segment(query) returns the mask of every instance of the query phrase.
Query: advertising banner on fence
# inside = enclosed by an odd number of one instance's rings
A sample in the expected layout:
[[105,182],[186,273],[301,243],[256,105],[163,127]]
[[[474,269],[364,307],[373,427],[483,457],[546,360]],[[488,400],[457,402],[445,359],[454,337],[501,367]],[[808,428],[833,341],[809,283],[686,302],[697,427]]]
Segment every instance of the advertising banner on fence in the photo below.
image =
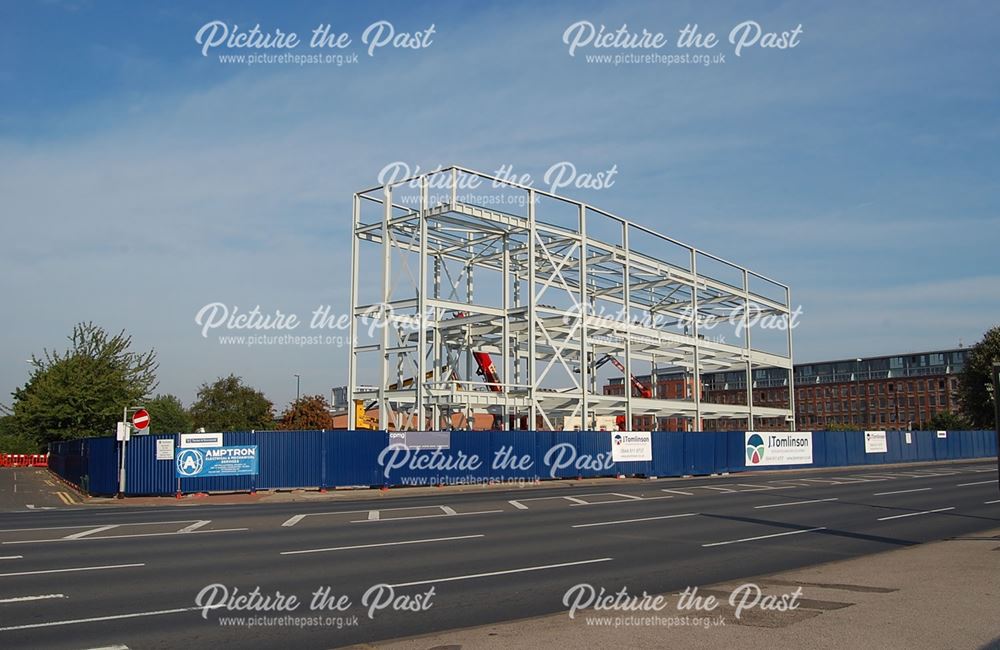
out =
[[612,440],[612,462],[652,461],[652,432],[610,432]]
[[391,432],[389,435],[389,445],[402,445],[410,449],[449,449],[450,445],[451,435],[449,431],[409,431],[405,432]]
[[886,431],[864,431],[865,453],[886,453],[888,452]]
[[813,440],[811,432],[792,432],[788,433],[774,432],[745,432],[745,462],[747,467],[758,466],[813,464]]
[[258,475],[257,445],[252,446],[235,446],[201,449],[195,448],[178,449],[175,464],[177,478],[188,478],[245,475]]

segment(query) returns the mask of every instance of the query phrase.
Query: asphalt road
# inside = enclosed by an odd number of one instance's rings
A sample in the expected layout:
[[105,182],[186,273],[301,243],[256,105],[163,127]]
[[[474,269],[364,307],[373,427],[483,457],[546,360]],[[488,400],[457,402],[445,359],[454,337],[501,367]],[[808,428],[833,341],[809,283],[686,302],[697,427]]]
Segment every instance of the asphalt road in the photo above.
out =
[[[324,648],[439,631],[560,611],[565,590],[581,582],[615,591],[660,593],[862,555],[998,527],[1000,508],[995,461],[762,474],[561,488],[520,489],[329,502],[142,508],[85,506],[0,512],[0,645],[6,648],[85,648],[120,645],[132,648],[273,647]],[[224,585],[229,594],[244,595],[259,586],[261,596],[294,595],[302,602],[295,611],[204,611],[196,606],[197,595],[210,584]],[[328,586],[330,603],[346,596],[346,611],[311,611],[312,593]],[[386,607],[372,611],[362,603],[366,591]],[[393,585],[372,594],[375,585]]]

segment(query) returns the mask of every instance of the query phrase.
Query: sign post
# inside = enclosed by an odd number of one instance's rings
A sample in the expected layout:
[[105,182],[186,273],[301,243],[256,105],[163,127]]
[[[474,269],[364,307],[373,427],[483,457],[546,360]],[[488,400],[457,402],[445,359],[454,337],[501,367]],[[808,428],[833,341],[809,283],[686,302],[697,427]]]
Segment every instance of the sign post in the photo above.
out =
[[[121,441],[121,445],[118,492],[116,498],[123,499],[126,487],[126,458],[127,446],[131,433],[132,426],[139,430],[146,429],[149,425],[150,420],[148,412],[142,407],[124,407],[122,421],[118,423],[117,432],[117,438]],[[133,417],[131,422],[129,421],[128,414],[130,410],[133,412]]]

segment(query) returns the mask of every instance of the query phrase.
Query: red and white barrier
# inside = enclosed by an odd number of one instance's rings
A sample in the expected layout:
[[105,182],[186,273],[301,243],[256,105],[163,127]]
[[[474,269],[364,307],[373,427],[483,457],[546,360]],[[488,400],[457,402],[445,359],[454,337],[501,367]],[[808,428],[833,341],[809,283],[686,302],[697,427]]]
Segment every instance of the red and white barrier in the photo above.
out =
[[48,454],[4,454],[0,453],[0,467],[47,467],[48,463]]

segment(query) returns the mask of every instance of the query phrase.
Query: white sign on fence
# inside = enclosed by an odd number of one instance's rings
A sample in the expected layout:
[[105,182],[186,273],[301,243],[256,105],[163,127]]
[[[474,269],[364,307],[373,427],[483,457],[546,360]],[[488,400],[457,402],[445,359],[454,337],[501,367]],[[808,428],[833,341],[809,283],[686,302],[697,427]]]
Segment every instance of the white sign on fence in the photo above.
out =
[[906,432],[905,435],[905,440],[906,444],[912,444],[912,433],[910,432]]
[[864,431],[865,441],[865,453],[887,453],[887,437],[885,431]]
[[156,440],[156,460],[166,460],[170,461],[174,460],[174,442],[173,438],[168,438],[166,439],[160,439]]
[[652,439],[651,432],[623,432],[611,432],[612,450],[612,462],[652,461]]
[[813,464],[812,432],[793,432],[789,433],[767,432],[745,432],[745,466],[789,465],[794,464]]
[[180,448],[211,448],[223,446],[223,435],[220,431],[219,433],[203,433],[181,434],[180,439]]
[[938,439],[946,439],[947,437],[947,431],[937,431],[936,434]]

